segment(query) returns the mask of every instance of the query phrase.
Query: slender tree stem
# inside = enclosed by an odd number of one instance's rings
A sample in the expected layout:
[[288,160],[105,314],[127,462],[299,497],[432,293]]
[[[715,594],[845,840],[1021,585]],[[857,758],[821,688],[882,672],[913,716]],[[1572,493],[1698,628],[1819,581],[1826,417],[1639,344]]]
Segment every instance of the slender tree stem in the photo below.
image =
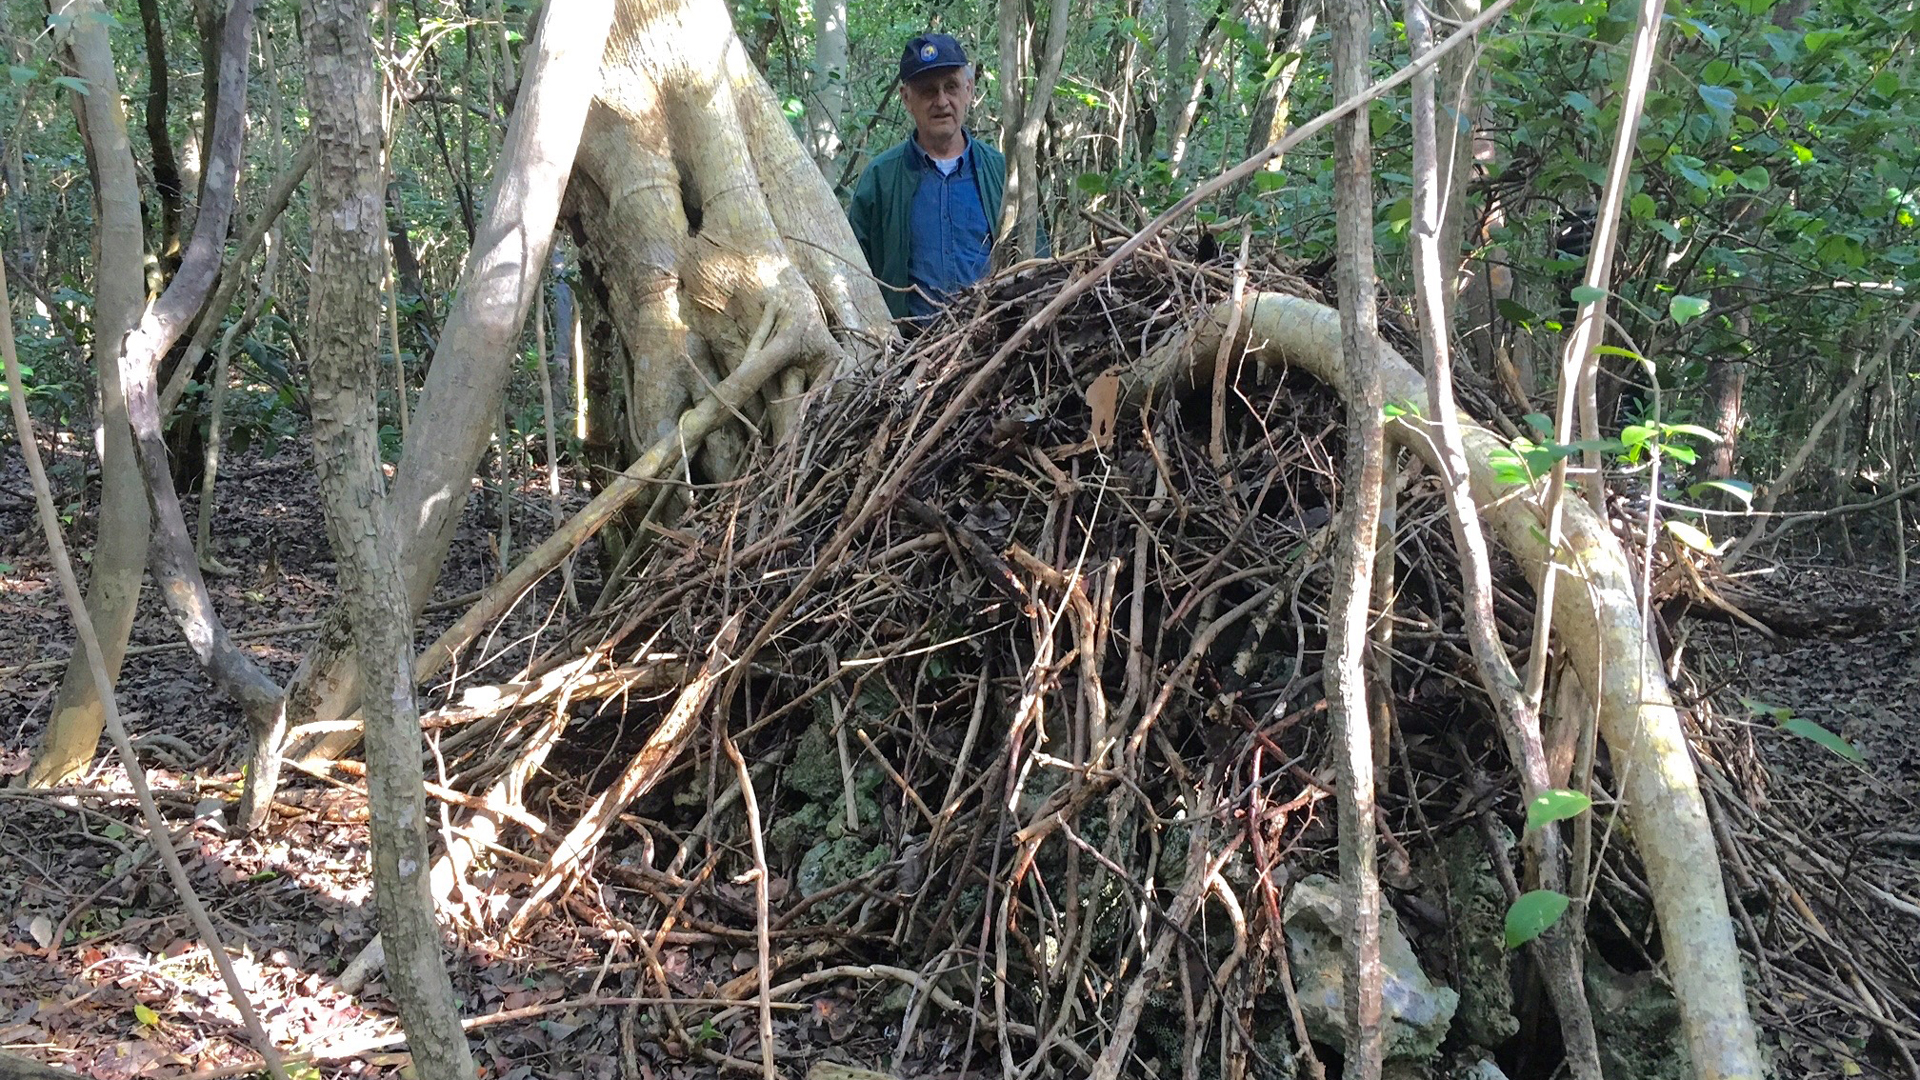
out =
[[[1575,416],[1583,397],[1591,398],[1594,386],[1593,366],[1601,336],[1601,322],[1610,289],[1612,261],[1619,234],[1619,222],[1636,141],[1637,127],[1646,98],[1665,0],[1645,0],[1641,6],[1608,176],[1596,218],[1584,285],[1589,294],[1579,305],[1574,330],[1567,344],[1561,366],[1554,439],[1563,446],[1575,440]],[[1529,702],[1537,710],[1543,695],[1557,574],[1546,574],[1538,593],[1525,690]],[[1562,541],[1563,500],[1569,459],[1562,457],[1553,466],[1548,492],[1546,531],[1550,550],[1558,551]],[[1597,453],[1586,456],[1590,484],[1599,489],[1605,481],[1598,469]],[[1591,422],[1593,405],[1585,406]]]

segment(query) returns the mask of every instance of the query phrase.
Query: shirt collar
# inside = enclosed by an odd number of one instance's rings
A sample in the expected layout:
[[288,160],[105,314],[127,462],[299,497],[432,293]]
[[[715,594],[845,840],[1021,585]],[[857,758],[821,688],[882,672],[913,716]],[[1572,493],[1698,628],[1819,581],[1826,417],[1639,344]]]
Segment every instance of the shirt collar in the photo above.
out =
[[[917,135],[910,135],[906,141],[909,149],[908,159],[915,169],[932,168],[934,159],[918,144]],[[974,139],[969,131],[963,128],[962,132],[965,143],[961,156],[962,160],[970,158],[974,144]]]

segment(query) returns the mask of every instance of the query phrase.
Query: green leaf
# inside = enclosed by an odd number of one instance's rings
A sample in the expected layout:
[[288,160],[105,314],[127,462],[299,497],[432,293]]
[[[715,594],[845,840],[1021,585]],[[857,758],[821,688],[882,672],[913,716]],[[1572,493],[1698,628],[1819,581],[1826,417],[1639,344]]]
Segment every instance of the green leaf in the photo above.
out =
[[1630,217],[1635,220],[1650,220],[1656,212],[1657,207],[1653,198],[1645,192],[1638,192],[1631,197],[1628,208]]
[[1779,721],[1784,721],[1792,718],[1793,714],[1791,708],[1775,705],[1743,696],[1738,698],[1743,706],[1756,715],[1764,715]]
[[1664,522],[1664,527],[1681,543],[1696,550],[1709,554],[1716,555],[1720,554],[1720,550],[1713,542],[1710,536],[1698,527],[1684,521],[1671,520]]
[[1590,809],[1592,805],[1591,797],[1582,792],[1561,788],[1553,788],[1542,792],[1527,803],[1525,830],[1529,832],[1554,822],[1571,819]]
[[1693,484],[1686,490],[1690,498],[1698,498],[1707,491],[1716,490],[1731,495],[1745,505],[1751,506],[1755,490],[1751,484],[1743,481],[1714,479]]
[[1541,889],[1522,894],[1510,907],[1505,918],[1505,944],[1510,951],[1537,938],[1560,919],[1570,904],[1570,897],[1556,891]]
[[1736,178],[1739,185],[1749,191],[1760,192],[1767,190],[1771,185],[1771,178],[1766,168],[1760,165],[1754,165],[1739,173]]
[[1681,325],[1705,313],[1710,308],[1710,303],[1707,299],[1683,295],[1676,295],[1670,300],[1669,313],[1676,323]]
[[1087,172],[1076,176],[1075,185],[1080,191],[1094,195],[1105,194],[1109,189],[1109,179],[1106,174],[1095,172]]
[[63,87],[84,96],[90,95],[90,88],[85,80],[70,76],[59,76],[53,80],[56,85]]
[[1555,432],[1554,424],[1551,418],[1542,413],[1535,412],[1526,414],[1523,419],[1526,424],[1532,428],[1544,438],[1551,438]]
[[1811,720],[1796,717],[1784,720],[1779,726],[1781,730],[1810,740],[1817,743],[1843,758],[1864,765],[1865,759],[1861,752],[1848,741]]
[[1844,39],[1846,32],[1837,30],[1815,30],[1807,32],[1804,38],[1804,46],[1811,52],[1817,52],[1831,43]]
[[1662,424],[1664,436],[1685,435],[1701,438],[1711,442],[1716,443],[1720,441],[1720,436],[1715,432],[1700,425],[1688,423]]
[[155,1026],[159,1021],[159,1015],[149,1007],[143,1004],[136,1002],[133,1007],[135,1019],[141,1026]]
[[1701,85],[1698,89],[1699,95],[1709,108],[1719,115],[1730,115],[1737,102],[1737,95],[1730,89],[1725,87]]
[[1500,298],[1495,301],[1496,309],[1500,316],[1510,322],[1524,326],[1529,325],[1538,319],[1538,315],[1521,304],[1510,299]]
[[1607,295],[1605,291],[1592,286],[1582,285],[1574,288],[1571,292],[1571,299],[1577,304],[1599,303],[1604,301]]
[[9,79],[15,85],[21,85],[31,82],[38,75],[34,68],[22,65],[11,65],[8,69]]

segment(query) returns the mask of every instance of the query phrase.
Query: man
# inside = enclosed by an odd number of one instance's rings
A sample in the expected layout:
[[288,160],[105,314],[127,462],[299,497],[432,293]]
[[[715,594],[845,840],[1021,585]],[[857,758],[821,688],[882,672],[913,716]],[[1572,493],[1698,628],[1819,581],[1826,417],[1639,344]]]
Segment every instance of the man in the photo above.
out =
[[974,70],[960,44],[948,34],[917,35],[906,44],[899,66],[900,96],[916,127],[912,136],[873,159],[856,186],[847,214],[894,318],[928,317],[953,293],[984,276],[1002,204],[1006,171],[1003,154],[971,137],[964,124],[974,96]]

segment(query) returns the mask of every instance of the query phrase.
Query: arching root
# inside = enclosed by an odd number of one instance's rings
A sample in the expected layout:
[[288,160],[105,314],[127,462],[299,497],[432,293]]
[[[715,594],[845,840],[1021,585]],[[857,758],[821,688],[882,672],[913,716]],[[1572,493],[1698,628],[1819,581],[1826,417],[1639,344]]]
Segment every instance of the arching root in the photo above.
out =
[[[1565,543],[1556,564],[1576,580],[1557,589],[1553,625],[1581,684],[1598,702],[1600,731],[1610,748],[1665,942],[1665,955],[1696,1075],[1703,1080],[1758,1080],[1763,1074],[1715,846],[1687,742],[1657,657],[1648,648],[1629,565],[1616,538],[1581,499],[1568,498],[1564,512]],[[1131,396],[1155,387],[1210,386],[1215,356],[1250,357],[1263,364],[1296,366],[1344,392],[1346,382],[1336,310],[1298,297],[1262,293],[1246,300],[1235,350],[1219,350],[1231,307],[1222,303],[1190,330],[1142,359],[1125,378]],[[1544,482],[1525,489],[1496,479],[1489,456],[1505,445],[1496,435],[1462,417],[1472,492],[1484,518],[1536,587],[1552,565],[1544,534]],[[1435,466],[1435,443],[1419,415],[1428,396],[1422,375],[1396,353],[1382,344],[1375,359],[1390,403],[1404,403],[1409,411],[1387,427],[1390,436]]]

